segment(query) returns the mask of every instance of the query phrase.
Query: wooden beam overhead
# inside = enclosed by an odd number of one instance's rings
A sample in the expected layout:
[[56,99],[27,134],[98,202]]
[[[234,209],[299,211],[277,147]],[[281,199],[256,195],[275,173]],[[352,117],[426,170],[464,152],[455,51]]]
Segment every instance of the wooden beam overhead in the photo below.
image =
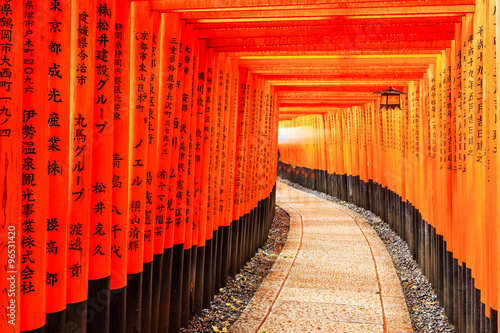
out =
[[394,75],[417,74],[422,74],[426,73],[428,66],[411,67],[407,68],[395,67],[374,66],[372,67],[350,67],[337,69],[316,67],[315,68],[303,69],[277,68],[276,69],[260,68],[252,69],[252,73],[265,77],[274,76],[280,76],[285,78],[292,77],[312,76],[321,77],[339,75],[363,75],[367,76],[376,75],[389,75],[394,76]]
[[[312,4],[310,0],[281,0],[277,1],[263,0],[240,0],[236,1],[232,0],[152,0],[152,8],[158,10],[187,12],[188,11],[227,11],[246,10],[250,9],[259,10],[267,9],[271,10],[275,10],[291,8],[306,8],[310,7],[317,8],[323,8],[334,5],[341,5],[348,6],[353,1],[347,0],[337,0],[335,1],[321,0],[316,1]],[[469,5],[474,4],[474,0],[423,0],[419,2],[423,5],[440,5],[444,6],[455,5]],[[390,1],[384,0],[357,0],[356,4],[386,4]],[[402,5],[414,3],[414,0],[400,0],[393,2],[401,6]]]
[[288,114],[288,115],[292,114],[296,115],[319,114],[323,114],[332,111],[334,111],[340,108],[349,105],[349,106],[360,105],[366,104],[364,103],[357,103],[347,100],[345,101],[340,101],[334,105],[322,107],[293,107],[279,108],[280,114]]
[[309,75],[297,76],[290,76],[284,77],[280,75],[259,75],[259,77],[263,78],[272,83],[277,81],[291,83],[297,83],[301,84],[304,82],[309,82],[313,81],[319,84],[325,82],[348,81],[352,81],[354,80],[360,83],[373,80],[392,82],[404,82],[421,79],[424,77],[424,73],[414,74],[384,74],[380,73],[378,74],[374,73],[369,75],[363,74],[345,74],[322,76]]
[[310,101],[319,100],[332,100],[344,98],[354,99],[361,98],[370,97],[374,96],[373,91],[367,92],[344,92],[326,91],[314,92],[310,91],[306,92],[294,91],[281,91],[277,93],[280,102],[285,102],[288,100],[312,100]]
[[310,36],[355,36],[360,35],[365,36],[399,34],[408,34],[435,33],[453,33],[455,28],[454,23],[447,23],[425,24],[420,23],[394,24],[384,23],[386,24],[372,23],[365,24],[324,25],[298,26],[292,27],[288,26],[268,27],[256,26],[245,28],[222,28],[218,29],[210,28],[202,28],[197,30],[199,38],[213,39],[230,38],[258,38]]
[[[334,85],[297,85],[293,86],[281,85],[274,86],[275,92],[286,92],[284,91],[293,92],[337,92],[350,93],[354,92],[371,93],[385,89],[387,89],[390,83],[371,83],[373,84],[367,83],[362,84],[358,83],[358,84],[349,86],[340,84]],[[404,84],[396,84],[392,87],[401,91],[407,86]]]
[[198,38],[206,40],[207,47],[238,61],[239,68],[245,68],[272,87],[276,93],[280,119],[288,119],[305,114],[322,114],[330,110],[370,103],[378,98],[373,92],[385,89],[390,85],[399,90],[405,91],[410,83],[421,80],[440,54],[450,48],[465,15],[474,12],[475,0],[332,0],[151,0],[152,8],[161,12],[174,13],[188,26],[193,29]]
[[195,23],[191,22],[195,30],[206,29],[240,29],[269,28],[278,28],[283,27],[292,29],[296,27],[301,27],[306,28],[310,26],[314,27],[321,26],[332,26],[340,27],[346,25],[359,25],[363,26],[384,25],[409,24],[426,25],[431,26],[442,23],[448,23],[452,24],[461,23],[462,14],[454,14],[454,15],[419,17],[395,17],[365,18],[343,17],[337,17],[333,19],[312,20],[314,19],[294,20],[289,21],[283,20],[269,20],[261,21],[257,24],[254,22],[213,22]]
[[341,56],[337,57],[331,56],[320,57],[306,56],[299,56],[293,57],[289,56],[263,57],[243,57],[239,58],[239,62],[240,66],[249,68],[250,70],[254,69],[258,69],[262,66],[273,66],[277,68],[291,68],[307,66],[328,68],[333,67],[349,67],[353,66],[358,67],[383,66],[401,66],[408,65],[425,66],[435,62],[436,57],[432,55],[423,55],[419,56],[390,56],[386,57],[382,56],[365,57],[361,56]]
[[[407,49],[411,50],[416,48],[421,49],[443,49],[451,47],[451,40],[426,40],[424,41],[402,41],[388,42],[384,41],[376,42],[356,42],[352,43],[348,42],[344,42],[331,44],[306,44],[284,45],[272,45],[268,46],[264,45],[250,46],[235,46],[219,47],[213,48],[217,52],[230,52],[253,51],[278,51],[282,52],[301,51],[315,51],[328,52],[342,50],[365,50],[369,49],[384,50],[403,50]],[[405,54],[410,54],[409,52]]]
[[281,20],[303,20],[309,18],[313,18],[316,20],[326,20],[344,16],[357,18],[370,17],[395,17],[408,16],[423,17],[437,15],[454,15],[458,14],[462,15],[474,12],[474,5],[425,6],[420,5],[408,6],[387,6],[385,2],[383,5],[369,5],[365,7],[361,5],[354,7],[343,8],[305,9],[253,10],[223,11],[207,11],[185,12],[181,12],[181,18],[186,20],[190,23],[233,22],[256,22],[260,20],[274,20],[278,18]]
[[363,96],[354,97],[350,96],[343,95],[339,95],[334,98],[326,99],[312,99],[308,98],[296,99],[286,99],[280,98],[279,105],[281,107],[296,106],[297,104],[314,106],[315,105],[326,105],[330,103],[335,103],[339,101],[345,100],[360,101],[372,100],[378,98],[378,95],[371,93],[373,94],[367,94]]
[[267,48],[275,46],[288,45],[300,45],[302,46],[310,44],[314,45],[321,44],[342,44],[363,45],[371,43],[380,43],[403,42],[426,41],[451,40],[455,37],[454,32],[442,32],[437,33],[395,33],[366,35],[360,34],[352,34],[325,36],[291,37],[246,38],[214,38],[208,39],[207,46],[212,48],[233,47],[248,47],[263,46]]
[[302,51],[298,50],[285,51],[275,50],[266,50],[262,48],[252,51],[248,50],[242,51],[233,51],[227,52],[227,56],[232,58],[247,57],[268,57],[284,55],[291,56],[324,56],[328,55],[343,56],[369,56],[380,55],[384,56],[395,55],[413,55],[417,56],[423,54],[436,56],[442,53],[443,48],[420,48],[422,49],[408,47],[403,49],[386,49],[382,48],[362,49],[346,49],[340,50],[340,49],[328,51],[314,50],[306,50]]
[[[313,114],[311,113],[320,114],[325,113],[332,110],[336,108],[331,106],[330,107],[312,108],[289,107],[283,108],[279,108],[280,115],[281,114],[298,114],[296,115]],[[339,103],[336,105],[343,105],[346,103]]]

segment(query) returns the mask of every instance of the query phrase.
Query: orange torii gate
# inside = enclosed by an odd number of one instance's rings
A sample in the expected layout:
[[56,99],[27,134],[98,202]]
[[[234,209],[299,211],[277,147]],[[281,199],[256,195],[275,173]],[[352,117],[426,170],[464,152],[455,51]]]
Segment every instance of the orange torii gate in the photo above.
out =
[[274,213],[274,187],[276,176],[277,118],[272,87],[251,73],[241,72],[237,59],[209,49],[192,26],[179,19],[179,15],[151,10],[151,2],[107,1],[62,1],[18,4],[7,0],[1,2],[3,63],[2,68],[2,121],[1,128],[3,205],[2,234],[2,297],[1,332],[144,331],[179,331],[193,313],[200,311],[226,282],[229,270],[234,275],[263,242]]
[[[330,99],[335,89],[323,89],[316,94],[322,100],[317,109],[324,109],[324,114],[319,120],[327,127],[327,148],[317,144],[312,147],[305,141],[284,141],[280,146],[281,155],[280,174],[285,177],[368,208],[381,215],[409,244],[413,254],[438,290],[439,297],[459,331],[476,332],[497,331],[498,287],[498,253],[497,163],[496,56],[495,31],[496,18],[495,3],[478,1],[474,14],[467,14],[456,24],[454,42],[436,54],[418,80],[406,78],[410,81],[400,86],[409,94],[399,110],[381,109],[378,101],[357,103],[358,95],[345,107],[337,100]],[[307,105],[297,98],[293,103],[279,104],[285,111],[295,106],[279,125],[287,133],[303,133],[302,121],[307,119],[296,111]],[[291,85],[278,90],[278,96],[287,98],[302,91],[319,91],[311,87],[295,89]],[[311,148],[327,158],[326,168],[316,159],[304,160],[304,149],[310,154]],[[314,136],[322,135],[323,129],[313,126]],[[339,84],[341,92],[346,87]],[[401,77],[408,76],[403,71]]]
[[[278,124],[298,137],[280,144],[280,175],[367,207],[382,215],[407,241],[431,281],[459,331],[497,331],[498,289],[497,88],[496,0],[357,1],[263,0],[242,1],[180,0],[129,1],[125,0],[25,1],[0,0],[0,141],[1,263],[0,324],[3,332],[37,332],[108,331],[177,332],[193,313],[199,312],[226,281],[228,273],[234,275],[263,242],[274,213],[274,189],[278,148]],[[382,110],[374,93],[392,85],[408,94],[400,110]]]

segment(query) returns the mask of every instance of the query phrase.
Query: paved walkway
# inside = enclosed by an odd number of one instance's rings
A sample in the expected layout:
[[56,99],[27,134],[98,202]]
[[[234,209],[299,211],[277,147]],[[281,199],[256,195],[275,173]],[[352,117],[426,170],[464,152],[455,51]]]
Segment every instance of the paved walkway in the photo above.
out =
[[363,217],[345,207],[295,189],[282,183],[278,183],[277,204],[290,214],[290,230],[287,241],[279,258],[240,318],[230,329],[231,333],[323,332],[390,333],[413,332],[401,286],[391,259],[383,243]]

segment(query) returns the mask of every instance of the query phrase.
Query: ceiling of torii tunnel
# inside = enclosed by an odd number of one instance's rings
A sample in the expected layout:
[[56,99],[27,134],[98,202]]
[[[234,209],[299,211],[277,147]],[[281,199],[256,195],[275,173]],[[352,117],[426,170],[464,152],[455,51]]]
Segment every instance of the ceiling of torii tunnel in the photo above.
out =
[[429,66],[444,49],[451,47],[451,42],[455,37],[455,31],[465,15],[474,11],[474,1],[468,0],[384,1],[309,1],[305,0],[289,1],[285,0],[279,1],[259,0],[253,1],[192,1],[171,0],[152,2],[152,8],[164,12],[178,13],[181,19],[193,27],[201,39],[207,39],[207,46],[218,52],[227,52],[228,56],[240,59],[240,66],[248,68],[271,83],[278,93],[280,119],[290,119],[303,114],[322,114],[339,107],[346,107],[363,104],[375,100],[373,93],[391,85],[403,92],[409,81],[421,79]]

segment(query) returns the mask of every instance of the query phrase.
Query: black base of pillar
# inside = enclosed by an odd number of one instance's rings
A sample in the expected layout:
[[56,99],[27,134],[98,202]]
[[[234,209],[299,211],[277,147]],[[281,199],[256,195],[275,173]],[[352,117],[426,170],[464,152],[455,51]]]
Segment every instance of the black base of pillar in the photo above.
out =
[[490,333],[498,333],[498,311],[493,309],[490,309]]
[[110,291],[111,302],[110,303],[110,333],[126,333],[126,299],[127,289],[128,288],[124,287],[119,289],[113,290]]
[[87,333],[87,324],[86,326],[87,318],[87,300],[81,302],[75,303],[67,304],[66,329],[68,331],[78,331],[83,333]]
[[212,268],[211,275],[212,273],[211,280],[212,284],[211,287],[211,296],[218,294],[220,282],[219,270],[220,264],[219,254],[220,254],[219,244],[221,236],[219,232],[219,227],[213,231],[212,248]]
[[[152,300],[151,323],[151,332],[154,333],[160,332],[158,330],[160,311],[160,306],[162,283],[162,273],[163,257],[163,253],[154,255],[153,262],[153,270],[152,293]],[[146,330],[142,332],[147,332]]]
[[204,275],[203,288],[203,308],[209,308],[213,296],[212,289],[213,266],[212,262],[213,258],[213,239],[208,239],[210,240],[206,240],[205,247]]
[[189,280],[190,280],[189,293],[189,316],[188,320],[194,313],[194,312],[195,291],[197,268],[197,257],[198,249],[197,245],[193,245],[191,249],[190,271],[190,275]]
[[163,256],[163,261],[161,278],[160,301],[159,311],[158,326],[158,332],[168,332],[169,328],[170,308],[171,287],[172,279],[173,250],[173,248],[164,249]]
[[47,332],[61,333],[66,333],[66,309],[61,311],[52,313],[48,313],[45,317],[47,321],[45,324],[45,327]]
[[221,272],[220,277],[221,288],[223,288],[227,285],[227,281],[229,272],[229,264],[231,257],[231,230],[232,230],[231,226],[222,226],[221,229],[222,237],[221,260],[221,264],[220,268]]
[[153,262],[143,263],[143,271],[142,294],[141,319],[141,332],[151,332],[152,307],[153,281]]
[[232,276],[236,275],[238,271],[238,256],[237,252],[239,249],[239,241],[240,225],[240,221],[239,219],[232,222],[231,243],[231,247],[232,245],[233,252],[231,255],[230,265],[229,270],[229,275]]
[[204,283],[204,279],[205,271],[204,272],[205,264],[205,246],[197,247],[196,269],[196,273],[194,293],[193,314],[201,314],[203,307]]
[[183,267],[184,259],[184,244],[179,244],[173,246],[172,265],[171,292],[170,299],[170,307],[169,322],[168,333],[178,333],[181,327],[182,298]]
[[66,331],[66,310],[63,310],[58,312],[52,313],[47,313],[46,316],[46,323],[45,327],[47,332],[61,333],[65,333]]
[[110,277],[101,279],[88,281],[87,315],[87,332],[105,333],[109,333],[110,323]]
[[127,295],[126,318],[126,333],[133,333],[140,332],[141,328],[141,318],[142,296],[142,284],[143,276],[142,272],[134,274],[127,274]]
[[182,297],[181,308],[181,327],[185,327],[189,321],[190,313],[189,307],[190,303],[190,296],[189,298],[191,286],[190,284],[191,266],[191,258],[192,248],[187,248],[189,249],[184,248],[183,262],[182,267],[182,282],[181,293]]

